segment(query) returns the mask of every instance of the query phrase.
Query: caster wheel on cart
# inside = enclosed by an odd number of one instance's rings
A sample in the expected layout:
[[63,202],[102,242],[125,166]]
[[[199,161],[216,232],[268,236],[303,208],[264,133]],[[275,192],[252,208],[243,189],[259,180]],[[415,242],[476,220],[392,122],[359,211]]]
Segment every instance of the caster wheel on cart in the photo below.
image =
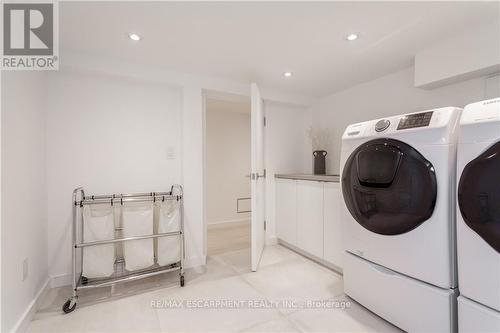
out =
[[184,276],[180,276],[180,286],[183,287],[185,285]]
[[69,313],[75,310],[77,303],[76,305],[76,301],[70,309],[71,299],[65,302],[62,308],[63,312],[65,313]]

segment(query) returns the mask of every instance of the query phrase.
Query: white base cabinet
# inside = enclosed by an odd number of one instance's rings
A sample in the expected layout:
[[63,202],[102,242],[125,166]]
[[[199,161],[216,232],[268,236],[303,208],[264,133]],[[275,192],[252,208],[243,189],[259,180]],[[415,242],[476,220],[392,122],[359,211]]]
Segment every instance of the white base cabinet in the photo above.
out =
[[342,269],[342,240],[340,214],[341,195],[339,183],[331,182],[286,179],[276,178],[276,230],[277,238],[293,246],[302,251],[337,267]]
[[297,246],[297,188],[295,180],[281,179],[276,179],[276,185],[275,189],[276,197],[275,203],[276,225],[276,234],[278,238],[292,245]]
[[324,182],[324,189],[323,199],[324,205],[324,231],[323,235],[324,251],[323,259],[342,268],[343,251],[342,234],[342,226],[340,216],[341,216],[340,212],[342,196],[341,192],[340,183]]
[[299,181],[297,183],[297,247],[320,258],[323,258],[323,200],[323,182],[309,181]]

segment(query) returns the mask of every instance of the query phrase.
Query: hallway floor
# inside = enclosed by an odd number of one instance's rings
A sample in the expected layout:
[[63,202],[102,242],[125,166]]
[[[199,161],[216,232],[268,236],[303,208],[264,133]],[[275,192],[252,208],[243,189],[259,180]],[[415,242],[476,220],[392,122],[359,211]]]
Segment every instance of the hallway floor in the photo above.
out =
[[243,221],[245,222],[226,223],[210,225],[208,226],[207,235],[207,251],[209,256],[217,255],[228,252],[246,249],[250,248],[251,244],[251,225],[250,221]]
[[183,289],[178,286],[178,275],[174,273],[137,282],[119,285],[113,290],[106,288],[87,291],[81,295],[77,309],[66,316],[60,310],[62,304],[71,292],[69,287],[51,289],[27,332],[400,332],[397,328],[367,310],[343,294],[343,282],[341,276],[281,246],[266,246],[258,273],[249,270],[250,249],[237,250],[209,257],[206,267],[198,270],[192,269],[186,271],[186,285]]

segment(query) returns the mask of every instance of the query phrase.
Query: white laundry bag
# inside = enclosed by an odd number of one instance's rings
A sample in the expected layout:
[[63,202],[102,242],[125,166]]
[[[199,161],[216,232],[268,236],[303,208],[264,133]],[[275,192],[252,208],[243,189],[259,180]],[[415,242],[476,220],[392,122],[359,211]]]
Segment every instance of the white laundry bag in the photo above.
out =
[[[107,240],[113,239],[115,230],[113,208],[110,206],[83,206],[83,242],[89,242]],[[115,254],[115,244],[105,244],[101,245],[91,246],[83,248],[83,270],[82,275],[88,278],[99,278],[108,277],[114,272]]]
[[[122,209],[122,215],[123,237],[131,237],[149,235],[153,234],[153,220],[154,218],[153,203],[140,204],[136,203],[126,203]],[[123,252],[125,263],[125,270],[132,271],[147,268],[154,264],[153,239],[145,239],[143,240],[123,241]]]
[[[160,203],[158,225],[158,233],[164,233],[180,231],[180,216],[179,201],[173,200],[169,200]],[[180,261],[180,236],[169,236],[167,237],[158,237],[158,249],[157,253],[159,265],[165,265],[175,263]]]

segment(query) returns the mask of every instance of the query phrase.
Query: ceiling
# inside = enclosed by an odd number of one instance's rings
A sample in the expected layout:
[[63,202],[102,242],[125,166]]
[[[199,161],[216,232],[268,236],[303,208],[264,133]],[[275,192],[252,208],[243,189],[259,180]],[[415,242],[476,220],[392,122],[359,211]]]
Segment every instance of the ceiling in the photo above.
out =
[[[215,3],[167,2],[60,2],[60,49],[101,56],[112,57],[169,70],[246,82],[254,81],[269,88],[291,93],[314,96],[322,96],[370,80],[411,65],[415,54],[424,47],[481,21],[499,19],[499,2],[419,2],[219,2]],[[359,34],[359,40],[348,42],[345,38],[351,31]],[[128,38],[130,31],[139,34],[143,39],[137,43]],[[282,77],[286,70],[295,74],[289,78]]]

